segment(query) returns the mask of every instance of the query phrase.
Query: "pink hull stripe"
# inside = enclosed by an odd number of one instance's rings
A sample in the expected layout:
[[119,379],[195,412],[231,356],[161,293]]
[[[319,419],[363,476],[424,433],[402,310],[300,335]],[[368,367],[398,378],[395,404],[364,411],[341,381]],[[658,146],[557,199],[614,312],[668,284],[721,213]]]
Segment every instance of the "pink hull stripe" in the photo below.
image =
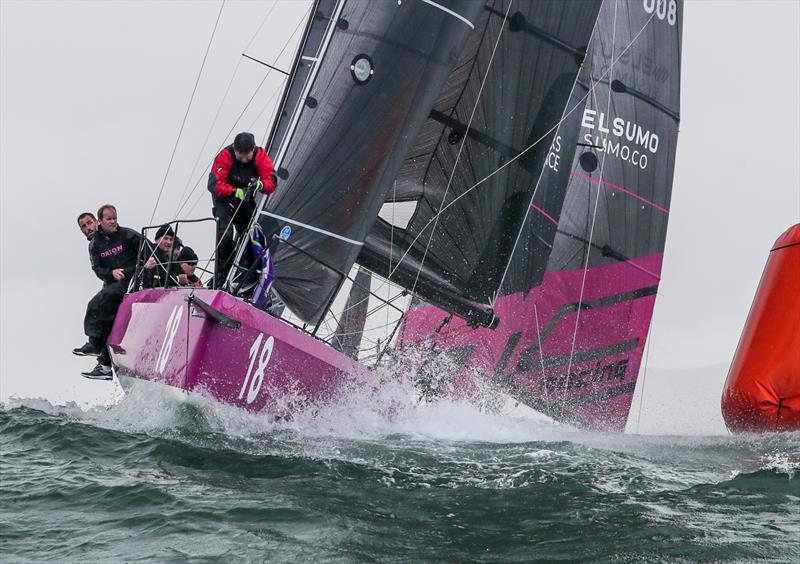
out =
[[603,181],[599,179],[584,175],[573,171],[572,176],[603,185],[613,188],[631,196],[645,203],[666,214],[669,214],[669,210],[637,194],[622,187],[609,182]]

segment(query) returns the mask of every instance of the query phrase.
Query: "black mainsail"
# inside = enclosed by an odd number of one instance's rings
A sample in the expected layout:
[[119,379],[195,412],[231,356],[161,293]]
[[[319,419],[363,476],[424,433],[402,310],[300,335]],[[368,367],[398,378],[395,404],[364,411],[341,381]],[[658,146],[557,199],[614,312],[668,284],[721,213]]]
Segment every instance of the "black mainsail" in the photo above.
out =
[[[555,132],[576,78],[600,7],[600,1],[528,2],[493,1],[484,5],[474,31],[404,162],[389,201],[416,201],[413,217],[404,230],[380,220],[372,232],[358,262],[410,289],[430,302],[457,311],[465,300],[488,307],[494,300],[534,192],[539,206],[557,218],[563,200],[568,166],[557,162],[570,159],[574,144],[554,159],[551,146],[561,144]],[[537,238],[531,241],[538,263],[530,265],[530,277],[541,279],[549,247],[556,232],[548,222],[536,221]],[[389,255],[405,259],[389,271]],[[575,120],[568,125],[577,133]]]
[[660,276],[670,204],[679,119],[682,2],[671,0],[605,0],[601,5],[583,59],[552,140],[530,205],[521,210],[525,215],[493,303],[500,320],[496,331],[476,330],[466,334],[464,321],[449,321],[446,312],[423,306],[408,312],[401,338],[403,344],[427,342],[434,353],[469,350],[460,356],[464,365],[480,366],[520,401],[559,418],[617,430],[625,426],[644,350]]

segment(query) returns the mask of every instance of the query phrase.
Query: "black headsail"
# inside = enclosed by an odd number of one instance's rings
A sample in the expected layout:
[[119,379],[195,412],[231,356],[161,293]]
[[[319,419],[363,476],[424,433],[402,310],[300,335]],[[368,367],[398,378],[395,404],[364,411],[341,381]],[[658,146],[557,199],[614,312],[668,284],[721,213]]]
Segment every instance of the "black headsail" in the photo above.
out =
[[279,122],[272,140],[281,141],[279,148],[272,144],[282,182],[260,213],[265,227],[271,228],[275,222],[293,229],[287,243],[279,246],[275,256],[277,278],[274,286],[291,310],[304,321],[313,324],[320,320],[343,280],[337,271],[348,271],[355,260],[402,162],[458,57],[482,5],[478,2],[407,0],[403,2],[375,2],[367,0],[340,0],[324,18],[328,22],[316,54],[305,61],[312,64],[301,71],[309,74],[297,95],[293,81],[284,105],[290,109],[291,98],[297,97],[297,111],[287,112]]
[[[560,147],[569,128],[576,137],[580,120],[568,119],[556,133],[581,65],[600,5],[599,1],[529,2],[494,0],[483,7],[475,29],[406,158],[387,201],[416,201],[413,216],[404,230],[380,219],[368,239],[358,262],[439,306],[468,318],[476,325],[487,325],[487,316],[477,320],[463,304],[492,304],[532,200],[549,218],[559,217],[575,145]],[[541,279],[555,231],[550,220],[534,217],[536,237],[527,242],[536,261],[525,265],[530,283]]]

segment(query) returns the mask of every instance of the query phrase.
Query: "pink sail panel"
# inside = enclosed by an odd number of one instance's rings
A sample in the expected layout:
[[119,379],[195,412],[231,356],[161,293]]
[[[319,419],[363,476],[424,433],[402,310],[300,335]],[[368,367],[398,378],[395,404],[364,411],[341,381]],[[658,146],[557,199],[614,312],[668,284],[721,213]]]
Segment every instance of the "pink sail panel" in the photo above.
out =
[[460,393],[478,377],[488,379],[525,403],[548,414],[584,425],[612,430],[624,430],[654,306],[657,279],[651,274],[661,271],[662,254],[658,254],[590,269],[586,271],[576,270],[547,273],[541,286],[533,289],[526,295],[522,292],[499,298],[494,306],[500,322],[496,329],[471,329],[461,318],[448,319],[447,313],[431,305],[411,310],[401,330],[399,348],[421,350],[428,359],[450,353],[457,365],[452,376],[450,393]]

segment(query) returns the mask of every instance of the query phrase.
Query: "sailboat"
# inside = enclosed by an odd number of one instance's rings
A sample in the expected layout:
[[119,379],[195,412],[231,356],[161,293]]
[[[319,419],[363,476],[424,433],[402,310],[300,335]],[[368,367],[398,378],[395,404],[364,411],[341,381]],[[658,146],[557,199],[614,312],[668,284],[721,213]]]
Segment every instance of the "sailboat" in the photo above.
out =
[[[109,342],[115,372],[124,386],[139,379],[190,392],[202,391],[219,401],[253,411],[275,411],[288,393],[311,404],[328,401],[355,375],[367,379],[389,358],[413,364],[415,374],[431,373],[437,381],[435,394],[461,394],[483,383],[548,416],[588,427],[624,429],[641,365],[659,282],[669,213],[679,120],[682,2],[678,0],[450,1],[317,0],[313,5],[267,144],[280,180],[276,193],[259,201],[251,223],[269,237],[275,295],[285,307],[281,315],[249,303],[242,292],[253,269],[244,240],[224,289],[131,289],[120,308]],[[377,316],[386,321],[384,340],[362,345]]]

